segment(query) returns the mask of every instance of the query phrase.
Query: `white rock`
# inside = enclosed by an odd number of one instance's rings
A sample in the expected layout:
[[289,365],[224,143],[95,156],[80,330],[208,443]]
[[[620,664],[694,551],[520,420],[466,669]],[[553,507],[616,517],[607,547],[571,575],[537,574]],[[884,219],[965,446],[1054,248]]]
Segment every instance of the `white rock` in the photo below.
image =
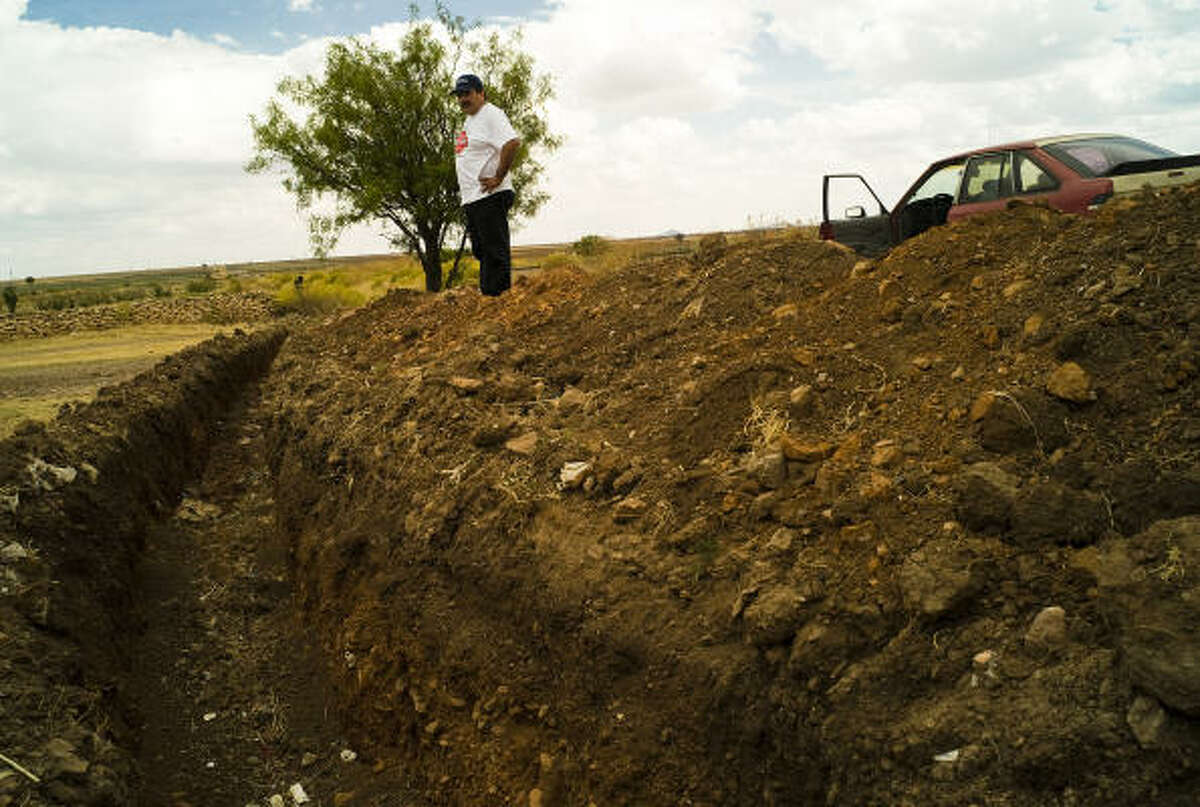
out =
[[290,787],[289,792],[295,804],[301,804],[308,803],[310,799],[301,784],[297,782]]
[[34,488],[48,491],[53,490],[62,485],[72,483],[78,475],[75,468],[68,466],[56,466],[40,459],[34,459],[27,467]]
[[573,461],[565,463],[560,471],[560,487],[563,489],[573,489],[582,485],[590,472],[592,467],[590,462],[584,461]]
[[10,562],[28,559],[33,553],[22,545],[16,542],[11,542],[0,548],[0,561]]
[[1064,609],[1058,606],[1051,606],[1042,609],[1034,619],[1025,636],[1025,643],[1047,647],[1058,647],[1067,643],[1067,633]]
[[269,807],[285,807],[285,801],[283,796],[279,794],[274,794],[268,798]]
[[354,762],[357,758],[357,753],[350,749],[343,749],[340,753],[340,757],[342,761],[347,763]]

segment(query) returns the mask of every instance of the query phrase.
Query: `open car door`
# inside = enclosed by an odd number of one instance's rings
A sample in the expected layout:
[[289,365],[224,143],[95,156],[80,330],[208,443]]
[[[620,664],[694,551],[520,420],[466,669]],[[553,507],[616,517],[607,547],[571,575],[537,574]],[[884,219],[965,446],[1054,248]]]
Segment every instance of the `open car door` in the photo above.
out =
[[[833,240],[845,245],[866,256],[875,257],[883,254],[891,247],[893,238],[890,214],[863,177],[857,174],[831,174],[823,176],[823,218],[820,228],[820,237],[824,240]],[[830,217],[831,204],[841,214],[836,220]]]

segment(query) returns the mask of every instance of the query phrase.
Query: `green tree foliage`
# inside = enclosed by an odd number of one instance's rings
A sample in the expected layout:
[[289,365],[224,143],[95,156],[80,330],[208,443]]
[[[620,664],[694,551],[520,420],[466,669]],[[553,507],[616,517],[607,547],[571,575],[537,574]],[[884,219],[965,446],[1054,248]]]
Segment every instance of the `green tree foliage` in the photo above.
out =
[[[271,100],[262,117],[250,116],[257,150],[245,169],[256,174],[278,166],[284,174],[283,187],[295,196],[299,209],[309,211],[310,238],[316,255],[325,256],[348,225],[380,219],[393,225],[392,244],[418,255],[429,291],[442,289],[441,249],[449,233],[463,227],[452,145],[465,117],[450,91],[461,66],[468,65],[484,79],[488,100],[506,111],[522,142],[511,175],[517,195],[513,218],[529,217],[549,198],[536,187],[544,169],[534,155],[555,149],[560,142],[549,130],[542,111],[553,90],[548,76],[535,73],[532,57],[519,49],[520,34],[483,36],[439,5],[437,23],[417,20],[416,11],[396,52],[355,40],[334,43],[327,49],[324,76],[286,77],[278,86],[279,99]],[[316,202],[333,199],[333,212],[317,212]],[[300,109],[306,117],[294,120],[288,109]]]
[[18,300],[18,294],[12,286],[8,284],[3,291],[3,297],[4,303],[10,315],[14,315]]

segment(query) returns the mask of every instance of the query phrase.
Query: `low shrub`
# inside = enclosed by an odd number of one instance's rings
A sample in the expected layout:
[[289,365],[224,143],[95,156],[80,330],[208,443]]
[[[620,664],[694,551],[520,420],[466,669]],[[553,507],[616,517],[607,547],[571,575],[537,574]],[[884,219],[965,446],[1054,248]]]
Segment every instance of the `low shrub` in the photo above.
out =
[[210,275],[188,281],[185,286],[186,292],[190,294],[205,294],[216,290],[217,286],[217,281]]
[[365,296],[357,290],[316,275],[311,278],[307,276],[299,288],[293,283],[282,286],[275,294],[275,302],[285,309],[305,313],[323,313],[360,306],[365,302]]
[[[465,253],[460,260],[458,270],[460,275],[456,278],[452,278],[451,274],[454,264],[453,256],[442,264],[443,278],[446,288],[478,285],[479,273],[479,262]],[[421,275],[422,280],[423,284],[423,275]]]
[[600,255],[608,251],[611,247],[610,242],[601,236],[593,234],[589,234],[582,237],[572,245],[572,251],[581,256],[586,257],[592,257]]

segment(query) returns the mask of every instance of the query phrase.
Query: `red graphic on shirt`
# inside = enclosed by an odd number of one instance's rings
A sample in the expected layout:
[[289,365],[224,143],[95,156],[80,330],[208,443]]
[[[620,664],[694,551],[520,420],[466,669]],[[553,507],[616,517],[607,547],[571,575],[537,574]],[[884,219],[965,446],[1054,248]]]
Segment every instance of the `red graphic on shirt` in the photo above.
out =
[[466,132],[463,130],[458,133],[455,142],[455,151],[458,155],[468,147],[468,137]]

